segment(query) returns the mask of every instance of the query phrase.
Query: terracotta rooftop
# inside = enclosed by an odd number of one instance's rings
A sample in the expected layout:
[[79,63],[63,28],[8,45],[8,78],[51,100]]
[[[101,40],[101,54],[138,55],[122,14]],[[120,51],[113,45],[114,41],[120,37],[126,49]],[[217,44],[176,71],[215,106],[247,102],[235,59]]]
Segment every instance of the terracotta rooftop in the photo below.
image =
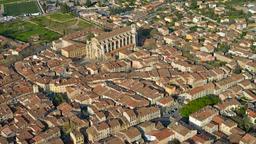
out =
[[256,142],[256,138],[253,136],[247,133],[248,134],[246,134],[242,137],[241,142],[248,144],[255,144]]
[[219,125],[224,122],[224,120],[221,116],[217,115],[212,119],[214,120],[211,120]]
[[105,32],[98,34],[100,35],[95,37],[95,38],[100,41],[107,39],[111,37],[117,36],[118,35],[122,33],[129,32],[131,29],[131,27],[122,27],[124,28],[119,28],[114,30],[110,32]]
[[171,127],[171,131],[172,130],[177,133],[178,133],[183,136],[186,136],[189,132],[190,134],[191,130],[184,126],[180,124],[176,125],[174,125]]
[[256,112],[250,109],[247,109],[247,113],[249,117],[256,118]]
[[62,50],[69,52],[74,50],[84,48],[85,46],[86,45],[78,44],[80,45],[76,44],[75,44],[62,48]]
[[140,135],[141,135],[141,134],[138,129],[134,127],[130,127],[130,128],[124,131],[121,132],[123,133],[130,139],[132,139]]
[[237,125],[237,123],[229,119],[225,120],[223,121],[225,122],[221,123],[231,128],[234,127],[238,126]]
[[220,110],[224,110],[229,107],[232,106],[237,106],[241,104],[235,99],[226,99],[226,100],[214,106],[216,107],[216,108]]
[[163,140],[171,136],[171,135],[175,135],[174,134],[170,129],[164,128],[165,129],[151,131],[149,134],[155,136],[159,142],[160,141]]
[[112,136],[110,137],[105,140],[104,139],[104,144],[125,144],[125,143],[121,138]]
[[191,114],[190,117],[192,117],[200,121],[205,121],[203,120],[207,119],[212,116],[218,114],[217,110],[212,107],[208,106],[208,107],[203,108],[196,112]]

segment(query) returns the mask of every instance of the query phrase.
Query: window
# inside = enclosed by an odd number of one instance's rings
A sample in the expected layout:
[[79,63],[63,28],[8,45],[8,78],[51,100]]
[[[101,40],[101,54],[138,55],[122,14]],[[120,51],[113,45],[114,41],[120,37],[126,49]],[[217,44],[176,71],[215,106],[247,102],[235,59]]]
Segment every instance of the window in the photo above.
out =
[[124,36],[123,41],[123,45],[126,45],[126,38]]
[[104,53],[107,53],[107,45],[104,45]]
[[128,45],[129,44],[131,44],[131,40],[130,42],[131,39],[129,35],[127,38]]
[[123,45],[123,39],[120,39],[120,47],[124,46]]
[[116,41],[116,48],[115,46],[116,49],[119,48],[119,41]]
[[115,49],[115,45],[113,41],[112,44],[112,49],[110,50],[114,50]]

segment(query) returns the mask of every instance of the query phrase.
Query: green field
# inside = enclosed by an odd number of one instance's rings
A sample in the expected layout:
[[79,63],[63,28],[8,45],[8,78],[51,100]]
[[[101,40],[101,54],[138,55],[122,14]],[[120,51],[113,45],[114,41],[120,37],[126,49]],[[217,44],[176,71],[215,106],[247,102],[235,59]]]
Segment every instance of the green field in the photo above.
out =
[[83,20],[72,15],[67,13],[68,14],[59,13],[55,13],[50,15],[44,16],[39,16],[31,19],[27,21],[16,21],[16,22],[0,24],[0,35],[2,35],[15,39],[26,42],[33,42],[31,38],[38,38],[37,36],[39,36],[39,41],[35,43],[50,42],[57,39],[62,35],[72,32],[85,29],[86,28],[91,27],[92,25]]
[[74,19],[76,17],[71,14],[67,13],[55,13],[50,15],[46,18],[56,21],[61,22],[66,22]]
[[39,9],[36,1],[31,1],[27,2],[23,2],[11,3],[4,4],[4,10],[5,15],[12,16],[17,16],[25,14],[28,14],[40,12],[40,10]]
[[44,16],[42,16],[31,19],[31,22],[35,23],[43,27],[46,27],[53,30],[63,34],[69,33],[75,31],[82,30],[88,27],[91,27],[92,25],[83,20],[72,15],[67,13],[66,14],[60,13],[55,13],[50,15]]
[[219,97],[212,95],[208,96],[205,96],[194,100],[189,102],[189,103],[183,106],[181,110],[181,115],[184,117],[189,117],[189,115],[195,112],[208,105],[214,105],[220,102],[220,101]]
[[38,36],[40,37],[40,41],[38,42],[49,42],[56,39],[60,37],[60,36],[58,33],[54,32],[35,24],[29,22],[25,22],[21,21],[23,22],[17,22],[0,24],[0,35],[2,35],[15,39],[22,41],[27,42],[30,40],[31,36]]
[[0,4],[4,4],[11,3],[19,2],[30,1],[28,0],[0,0]]
[[216,60],[213,61],[209,61],[207,62],[207,66],[210,68],[214,68],[223,66],[227,63],[222,61]]

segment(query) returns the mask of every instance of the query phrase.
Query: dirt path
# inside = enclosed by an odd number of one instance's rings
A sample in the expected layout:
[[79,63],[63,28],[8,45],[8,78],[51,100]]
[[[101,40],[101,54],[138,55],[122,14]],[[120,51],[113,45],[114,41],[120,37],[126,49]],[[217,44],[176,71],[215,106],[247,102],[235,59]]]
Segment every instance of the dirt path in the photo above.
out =
[[40,3],[39,0],[36,0],[39,7],[43,15],[44,13],[45,15],[45,12]]
[[76,18],[76,23],[73,25],[78,26],[79,22],[80,22],[80,18],[78,18],[80,17]]
[[48,17],[46,18],[52,21],[60,23],[64,23],[74,20],[76,18],[71,18],[64,21],[60,21],[50,17],[50,15],[45,16]]
[[[62,35],[64,34],[60,32],[55,30],[48,27],[42,27],[48,29],[49,30],[57,33],[61,35]],[[31,23],[39,26],[38,24],[32,21],[27,21]]]
[[0,6],[0,12],[4,13],[4,5],[2,3]]

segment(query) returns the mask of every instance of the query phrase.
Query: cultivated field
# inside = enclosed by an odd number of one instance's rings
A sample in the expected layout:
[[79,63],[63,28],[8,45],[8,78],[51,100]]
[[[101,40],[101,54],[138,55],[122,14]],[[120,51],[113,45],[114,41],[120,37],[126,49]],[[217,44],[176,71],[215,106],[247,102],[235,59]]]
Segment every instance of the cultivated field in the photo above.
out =
[[47,18],[51,20],[59,22],[65,22],[73,20],[75,18],[72,14],[66,13],[55,13],[50,15],[49,15],[45,18]]
[[91,27],[92,25],[81,19],[74,16],[70,14],[56,13],[50,15],[33,18],[31,21],[32,22],[39,25],[43,27],[45,27],[62,34],[66,34],[71,32],[80,30],[84,29],[88,27]]
[[36,1],[26,1],[10,0],[13,2],[8,2],[8,3],[4,0],[0,1],[0,2],[4,3],[4,11],[5,15],[12,16],[17,16],[27,14],[31,14],[40,12],[40,10]]
[[0,35],[2,35],[15,39],[26,42],[30,41],[31,37],[35,36],[39,36],[39,42],[49,42],[56,39],[60,37],[60,34],[57,33],[49,30],[38,25],[34,24],[30,22],[24,21],[26,22],[22,21],[21,22],[17,22],[0,24]]
[[86,28],[91,27],[92,25],[81,19],[74,16],[70,14],[56,13],[53,14],[45,16],[42,16],[36,17],[26,21],[18,21],[10,23],[6,23],[0,24],[0,35],[2,35],[15,39],[26,42],[30,42],[34,40],[39,38],[38,43],[46,42],[50,42],[57,39],[62,35],[75,31],[82,30]]
[[12,3],[21,2],[30,1],[28,0],[0,0],[0,4],[5,4]]

